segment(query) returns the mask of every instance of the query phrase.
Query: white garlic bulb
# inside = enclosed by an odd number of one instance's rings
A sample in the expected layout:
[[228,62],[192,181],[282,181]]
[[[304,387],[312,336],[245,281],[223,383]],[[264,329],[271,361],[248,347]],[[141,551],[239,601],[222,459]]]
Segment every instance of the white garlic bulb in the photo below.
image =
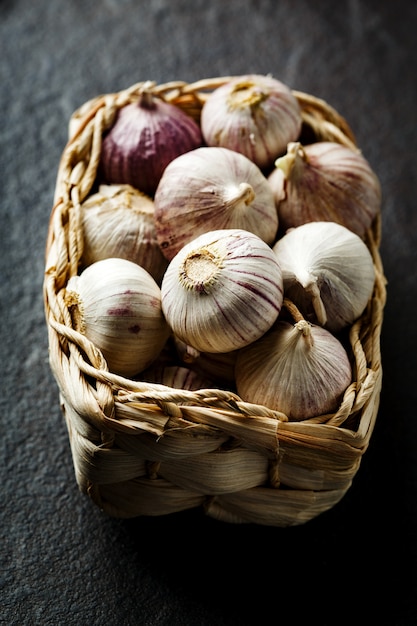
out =
[[317,323],[331,331],[336,332],[350,325],[363,313],[372,295],[375,281],[375,270],[371,253],[362,239],[347,228],[334,222],[310,222],[289,230],[273,247],[283,273],[284,290],[286,297],[293,301],[307,320]]
[[156,237],[154,218],[154,205],[153,200],[130,185],[100,185],[98,192],[88,197],[81,205],[81,213],[84,241],[83,253],[81,261],[85,267],[95,262],[106,258],[117,257],[126,259],[136,263],[148,271],[159,285],[168,262],[160,250]]
[[380,210],[381,204],[381,188],[378,178],[368,162],[360,152],[334,142],[318,142],[303,146],[298,142],[288,144],[287,153],[275,162],[275,168],[268,177],[274,196],[278,212],[280,227],[283,232],[290,228],[312,221],[332,221],[344,225],[362,238]]
[[299,103],[287,85],[272,77],[254,74],[250,74],[232,78],[212,92],[202,107],[201,116],[201,127],[204,138],[208,146],[222,146],[244,154],[262,169],[269,169],[277,157],[285,152],[288,143],[297,140],[301,132],[302,120]]
[[188,242],[207,231],[236,228],[253,232],[269,244],[273,244],[278,228],[278,218],[272,191],[267,180],[258,167],[245,156],[234,151],[218,147],[202,147],[175,158],[165,169],[155,194],[155,219],[157,238],[162,251],[169,260]]
[[102,352],[111,372],[127,376],[133,376],[148,367],[160,354],[169,335],[170,331],[162,312],[160,287],[145,269],[130,261],[118,258],[99,260],[83,270],[79,276],[72,277],[68,282],[65,299],[70,311],[75,329],[82,333]]
[[244,346],[258,338],[272,326],[279,314],[283,297],[282,273],[275,254],[269,246],[256,235],[240,229],[224,229],[203,234],[183,247],[171,261],[161,283],[162,308],[166,318],[175,335],[186,344],[201,352],[228,352]]
[[312,325],[302,318],[294,324],[280,319],[270,331],[254,343],[238,352],[236,364],[236,385],[239,396],[245,401],[266,406],[271,409],[285,413],[290,420],[297,421],[329,413],[336,410],[346,389],[351,382],[352,374],[350,363],[347,353],[341,342],[327,330],[317,325]]

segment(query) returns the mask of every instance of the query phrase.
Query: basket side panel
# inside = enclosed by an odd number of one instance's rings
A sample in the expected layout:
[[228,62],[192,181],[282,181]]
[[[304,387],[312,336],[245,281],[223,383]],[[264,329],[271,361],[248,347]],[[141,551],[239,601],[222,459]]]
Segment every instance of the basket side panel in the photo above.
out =
[[206,497],[175,486],[161,478],[154,479],[150,478],[140,478],[115,485],[104,485],[90,492],[90,496],[100,508],[113,517],[128,518],[143,516],[157,516],[170,514],[203,506]]
[[276,490],[257,488],[238,493],[221,496],[210,502],[206,509],[206,513],[210,516],[223,521],[246,523],[280,527],[299,525],[303,524],[329,509],[339,502],[345,494],[350,485],[349,483],[345,489],[332,490],[319,492],[313,491],[284,490],[280,489]]

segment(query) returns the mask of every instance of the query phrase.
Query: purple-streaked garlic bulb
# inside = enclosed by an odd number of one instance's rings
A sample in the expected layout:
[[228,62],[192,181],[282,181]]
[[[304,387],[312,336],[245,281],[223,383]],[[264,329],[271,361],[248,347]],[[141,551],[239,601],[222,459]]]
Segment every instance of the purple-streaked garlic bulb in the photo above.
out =
[[65,300],[71,314],[74,328],[87,337],[102,353],[111,372],[125,376],[133,376],[151,365],[161,352],[170,334],[170,329],[162,313],[160,287],[145,269],[130,261],[118,258],[111,258],[95,262],[82,271],[80,275],[72,277],[69,281],[66,289]]
[[283,296],[282,275],[276,256],[270,247],[253,233],[237,229],[226,229],[204,233],[184,246],[171,261],[165,273],[161,286],[162,310],[175,336],[199,352],[215,352],[224,353],[245,346],[261,336],[270,328],[277,318],[281,308]]
[[163,174],[155,194],[155,219],[157,238],[162,251],[169,260],[187,243],[201,234],[212,230],[231,229],[242,229],[254,233],[269,244],[273,244],[278,228],[278,218],[272,191],[266,178],[258,167],[244,155],[225,148],[217,147],[201,147],[178,157],[169,164]]
[[153,200],[130,185],[100,185],[98,192],[87,198],[81,205],[81,214],[84,244],[81,262],[85,266],[106,258],[117,257],[126,259],[136,263],[148,271],[159,285],[168,262],[162,253],[156,238]]
[[337,332],[353,323],[364,311],[372,295],[375,281],[375,269],[370,251],[362,239],[346,227],[334,222],[315,222],[307,223],[289,230],[274,244],[273,249],[282,270],[285,296],[293,301],[307,320],[318,324],[333,332]]
[[232,78],[227,82],[214,90],[203,105],[201,113],[201,127],[204,138],[208,146],[222,146],[244,154],[262,169],[270,168],[278,156],[285,153],[287,144],[298,139],[301,131],[302,121],[300,107],[297,99],[286,85],[271,76],[251,74]]
[[298,141],[288,144],[287,153],[276,161],[274,170],[269,174],[268,179],[273,191],[282,231],[312,221],[331,221],[344,225],[362,238],[380,210],[381,204],[381,189],[379,180],[368,162],[360,152],[334,142],[318,142],[302,146]]
[[297,421],[333,412],[337,410],[345,391],[351,382],[352,376],[351,366],[347,352],[341,342],[327,330],[317,325],[313,325],[302,319],[294,323],[279,320],[269,332],[249,346],[239,350],[236,363],[236,383],[238,395],[245,401],[262,405],[285,414],[291,420]]
[[196,121],[177,106],[153,94],[151,90],[144,87],[137,102],[128,104],[119,109],[115,122],[103,138],[100,167],[106,183],[129,184],[148,195],[153,196],[163,172],[168,163],[181,154],[202,145],[203,140],[200,128]]

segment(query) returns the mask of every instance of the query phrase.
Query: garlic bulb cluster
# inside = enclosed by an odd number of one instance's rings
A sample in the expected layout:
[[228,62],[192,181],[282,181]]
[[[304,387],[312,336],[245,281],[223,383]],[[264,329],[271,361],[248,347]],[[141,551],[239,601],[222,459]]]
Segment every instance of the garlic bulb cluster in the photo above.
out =
[[[290,420],[309,419],[336,411],[353,377],[350,355],[342,342],[345,330],[364,314],[374,291],[376,271],[365,237],[381,207],[381,188],[376,175],[359,151],[331,141],[315,140],[309,107],[284,84],[268,76],[249,74],[232,78],[201,99],[170,84],[168,96],[155,95],[151,84],[143,84],[137,102],[120,107],[112,126],[103,133],[100,163],[92,194],[81,203],[77,252],[82,252],[79,275],[70,279],[64,292],[73,327],[84,335],[101,351],[111,372],[153,384],[191,391],[206,388],[229,389],[249,403],[260,404],[287,415]],[[200,124],[183,111],[182,104],[191,111],[197,101],[201,108]]]
[[162,313],[160,288],[147,271],[133,262],[118,258],[111,258],[95,262],[68,281],[65,298],[71,312],[74,328],[86,336],[102,352],[110,371],[125,376],[132,376],[148,367],[160,354],[170,334],[170,329]]
[[201,126],[204,139],[209,146],[222,146],[244,154],[262,169],[269,169],[277,157],[285,152],[288,143],[297,140],[301,131],[302,121],[300,108],[297,99],[286,85],[270,76],[251,74],[232,78],[226,83],[214,90],[204,104],[201,114]]
[[296,421],[326,414],[336,410],[345,391],[351,382],[352,374],[350,362],[344,346],[333,334],[321,327],[301,319],[294,324],[283,320],[278,321],[270,331],[249,346],[239,351],[236,364],[236,383],[238,394],[246,401],[263,405],[286,414],[290,420]]
[[278,228],[278,218],[272,191],[268,181],[257,166],[245,156],[237,152],[222,147],[202,147],[184,154],[171,161],[163,173],[154,197],[156,233],[160,247],[167,259],[171,260],[184,245],[199,235],[208,231],[226,229],[240,229],[252,232],[269,244],[274,241]]
[[332,222],[309,222],[289,230],[274,244],[273,249],[282,270],[285,296],[294,302],[308,320],[317,323],[333,332],[337,332],[351,324],[362,314],[368,303],[373,291],[375,279],[375,270],[369,249],[360,237],[342,225]]
[[271,327],[277,318],[281,308],[283,297],[282,273],[275,255],[271,248],[256,235],[240,229],[226,229],[204,233],[184,246],[170,262],[161,285],[162,309],[173,332],[178,338],[198,351],[223,353],[243,347],[258,338]]
[[100,185],[98,191],[86,199],[81,206],[81,214],[84,244],[81,262],[83,266],[88,266],[97,261],[107,258],[117,257],[126,259],[136,263],[148,271],[159,285],[168,263],[162,253],[156,237],[153,200],[130,185]]
[[127,183],[148,195],[153,196],[163,171],[169,162],[181,154],[202,145],[203,141],[200,126],[180,108],[154,95],[150,87],[145,84],[138,100],[119,109],[116,120],[103,139],[100,165],[105,182],[114,184]]
[[331,221],[344,225],[362,238],[381,208],[381,188],[378,178],[368,162],[360,152],[334,142],[321,141],[303,146],[298,142],[288,144],[287,153],[275,161],[275,168],[267,177],[273,191],[280,223],[281,231],[312,221]]

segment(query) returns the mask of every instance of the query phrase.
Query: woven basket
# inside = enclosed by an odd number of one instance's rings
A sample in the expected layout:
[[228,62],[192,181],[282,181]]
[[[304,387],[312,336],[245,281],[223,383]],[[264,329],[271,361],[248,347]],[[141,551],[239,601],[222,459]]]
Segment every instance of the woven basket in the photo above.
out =
[[[380,353],[380,337],[386,293],[384,272],[379,254],[380,215],[366,234],[366,241],[374,260],[376,277],[373,295],[364,313],[349,331],[350,354],[353,365],[353,378],[336,413],[296,422],[289,421],[287,416],[262,406],[245,403],[234,393],[217,389],[188,391],[127,379],[109,372],[106,362],[97,348],[71,326],[71,316],[63,298],[68,279],[78,272],[83,243],[79,205],[91,192],[96,181],[102,136],[112,123],[119,108],[137,99],[143,83],[139,83],[126,90],[98,97],[86,103],[72,115],[69,126],[69,138],[59,165],[54,203],[49,224],[44,283],[44,303],[49,336],[50,364],[59,389],[61,405],[68,429],[76,480],[80,489],[108,514],[115,517],[158,516],[200,507],[211,517],[230,523],[251,523],[281,527],[305,523],[335,505],[349,489],[370,441],[378,411],[382,375]],[[335,141],[356,148],[355,139],[346,121],[324,101],[308,94],[293,91],[302,108],[303,124],[302,136],[307,140]],[[175,82],[151,86],[154,91],[198,120],[202,106],[211,91],[231,78],[223,77],[193,83]]]

